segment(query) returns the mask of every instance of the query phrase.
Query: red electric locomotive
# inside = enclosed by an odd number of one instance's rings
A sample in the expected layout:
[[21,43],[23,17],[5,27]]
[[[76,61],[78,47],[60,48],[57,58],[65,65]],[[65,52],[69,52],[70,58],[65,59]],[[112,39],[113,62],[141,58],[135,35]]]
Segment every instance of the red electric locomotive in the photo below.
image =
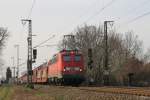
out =
[[84,68],[83,57],[81,53],[79,51],[75,50],[64,50],[62,51],[57,54],[49,61],[48,66],[48,83],[54,83],[58,84],[56,83],[69,84],[80,84],[84,79]]
[[[81,53],[79,51],[75,50],[64,50],[62,51],[61,51],[55,55],[53,57],[48,63],[45,63],[34,69],[33,68],[32,82],[34,83],[38,83],[38,84],[42,83],[55,84],[75,84],[77,85],[84,81],[84,68],[83,57]],[[20,78],[23,82],[27,82],[27,74],[25,74]]]

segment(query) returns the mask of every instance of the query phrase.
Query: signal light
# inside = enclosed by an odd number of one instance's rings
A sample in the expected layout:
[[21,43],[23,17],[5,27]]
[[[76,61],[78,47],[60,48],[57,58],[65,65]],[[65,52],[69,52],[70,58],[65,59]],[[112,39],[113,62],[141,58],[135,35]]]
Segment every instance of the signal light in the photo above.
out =
[[92,48],[89,48],[88,51],[88,57],[92,57]]
[[37,49],[33,49],[33,59],[36,59],[37,57]]
[[31,69],[29,72],[28,70],[28,75],[33,75],[33,71]]
[[92,48],[89,48],[88,51],[88,59],[89,57],[88,61],[88,65],[89,69],[92,69],[93,65],[92,54]]

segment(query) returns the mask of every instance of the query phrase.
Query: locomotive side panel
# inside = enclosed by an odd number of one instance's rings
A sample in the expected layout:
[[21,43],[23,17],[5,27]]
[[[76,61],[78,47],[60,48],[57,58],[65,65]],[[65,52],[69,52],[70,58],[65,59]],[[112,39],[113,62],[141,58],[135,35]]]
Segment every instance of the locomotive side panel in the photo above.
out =
[[49,61],[48,70],[48,76],[49,78],[58,77],[59,66],[58,68],[59,65],[60,67],[59,62],[59,55],[55,56],[52,60]]

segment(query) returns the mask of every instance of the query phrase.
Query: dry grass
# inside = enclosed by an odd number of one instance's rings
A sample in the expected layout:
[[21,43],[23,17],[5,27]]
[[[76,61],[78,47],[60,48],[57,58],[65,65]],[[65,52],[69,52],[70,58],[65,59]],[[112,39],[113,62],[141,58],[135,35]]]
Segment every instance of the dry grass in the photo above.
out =
[[25,97],[21,99],[22,100],[150,100],[150,98],[148,97],[137,96],[131,95],[115,94],[107,93],[103,93],[91,92],[78,89],[80,88],[72,87],[49,87],[45,86],[47,87],[39,87],[34,90],[26,89],[27,88],[22,88],[22,87],[17,90],[18,92],[19,90],[19,94],[17,99],[13,99],[15,100],[19,100],[21,97]]
[[11,98],[13,94],[13,88],[9,86],[4,86],[0,87],[0,100],[11,100]]
[[39,86],[34,89],[34,90],[26,88],[21,86],[16,86],[18,87],[14,87],[14,93],[15,93],[11,99],[8,100],[150,100],[150,98],[148,97],[139,96],[131,95],[117,94],[105,93],[101,93],[88,91],[82,90],[77,87],[55,87],[51,86],[39,87]]

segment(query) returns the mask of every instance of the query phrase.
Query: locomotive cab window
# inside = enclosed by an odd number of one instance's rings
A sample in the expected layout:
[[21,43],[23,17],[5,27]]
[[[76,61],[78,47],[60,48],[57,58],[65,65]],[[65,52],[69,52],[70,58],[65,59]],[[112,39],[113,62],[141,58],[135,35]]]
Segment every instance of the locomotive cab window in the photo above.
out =
[[68,61],[66,62],[71,61],[71,56],[69,55],[64,55],[63,57],[63,61]]
[[74,60],[77,61],[81,61],[81,55],[75,55]]
[[50,63],[50,65],[56,62],[57,62],[57,55],[55,55],[50,61],[49,65]]

